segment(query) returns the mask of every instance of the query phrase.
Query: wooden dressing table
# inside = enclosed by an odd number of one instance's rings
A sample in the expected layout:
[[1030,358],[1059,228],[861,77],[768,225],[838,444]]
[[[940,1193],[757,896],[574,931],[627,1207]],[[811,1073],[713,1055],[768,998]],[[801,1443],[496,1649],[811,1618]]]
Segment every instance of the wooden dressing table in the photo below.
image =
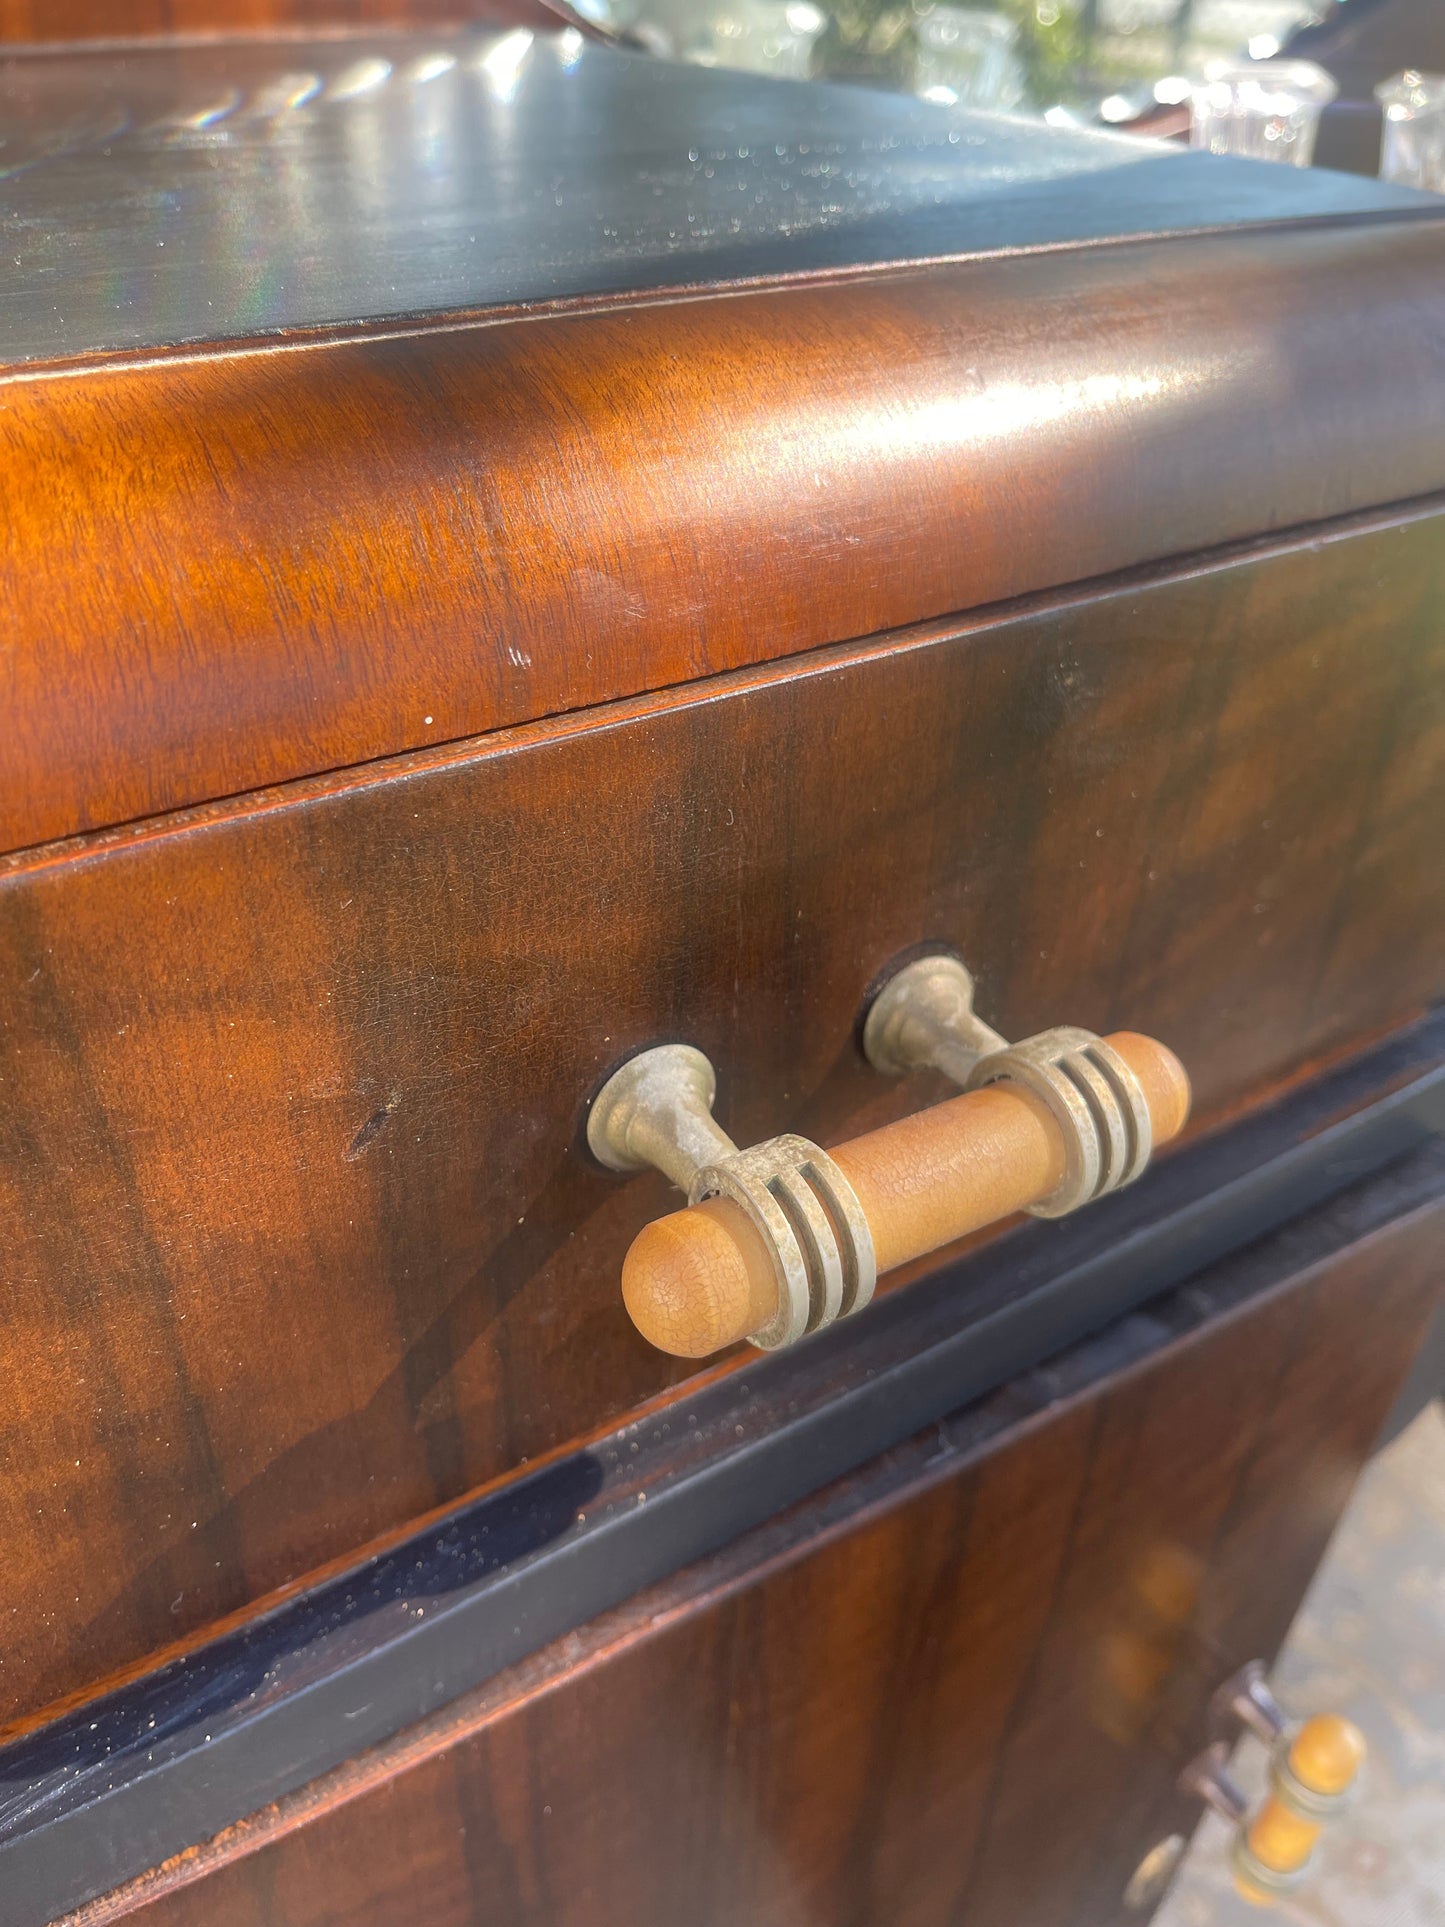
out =
[[[1091,1927],[1148,1913],[1140,1859],[1201,1812],[1179,1774],[1231,1729],[1216,1689],[1277,1645],[1441,1304],[1445,751],[1445,204],[1361,179],[1194,156],[878,95],[665,66],[550,18],[116,17],[120,46],[16,5],[0,11],[6,273],[0,292],[5,641],[0,657],[0,1215],[6,1259],[0,1891],[6,1926],[317,1927],[323,1922]],[[881,1002],[910,968],[934,987],[882,1041]]]

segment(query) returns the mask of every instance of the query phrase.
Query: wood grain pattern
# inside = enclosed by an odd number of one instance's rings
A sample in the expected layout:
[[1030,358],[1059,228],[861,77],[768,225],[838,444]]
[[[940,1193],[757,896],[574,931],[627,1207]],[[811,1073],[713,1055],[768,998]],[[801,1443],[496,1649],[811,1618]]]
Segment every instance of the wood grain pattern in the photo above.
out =
[[721,1072],[719,1115],[742,1143],[789,1128],[829,1145],[945,1093],[924,1080],[896,1087],[866,1070],[850,1038],[866,985],[893,956],[926,938],[954,943],[976,971],[981,1012],[1010,1037],[1062,1022],[1143,1029],[1175,1047],[1195,1078],[1197,1117],[1206,1125],[1440,996],[1445,914],[1438,850],[1445,714],[1441,520],[1426,517],[955,631],[912,637],[509,736],[12,862],[0,885],[0,1231],[8,1270],[0,1424],[4,1715],[21,1715],[664,1391],[684,1369],[648,1348],[628,1323],[617,1281],[627,1243],[670,1203],[661,1179],[620,1184],[588,1166],[576,1140],[587,1096],[632,1048],[678,1036],[704,1047]]
[[[1002,1394],[929,1433],[406,1735],[72,1919],[71,1927],[128,1919],[141,1927],[383,1927],[412,1914],[441,1927],[648,1927],[699,1919],[714,1927],[936,1927],[961,1920],[1033,1927],[1105,1927],[1124,1920],[1121,1891],[1145,1848],[1198,1813],[1174,1788],[1179,1767],[1202,1742],[1208,1695],[1241,1661],[1275,1652],[1441,1291],[1437,1197],[1324,1258],[1315,1242],[1321,1219],[1347,1234],[1351,1206],[1331,1207]],[[1212,1281],[1251,1272],[1268,1287],[1220,1316]]]
[[996,258],[826,283],[365,339],[12,376],[0,392],[0,454],[7,480],[0,564],[8,601],[0,696],[8,734],[0,778],[0,848],[10,848],[746,665],[1213,545],[1445,488],[1445,402],[1434,325],[1445,247],[1445,220],[1295,229],[1284,275],[1271,231]]

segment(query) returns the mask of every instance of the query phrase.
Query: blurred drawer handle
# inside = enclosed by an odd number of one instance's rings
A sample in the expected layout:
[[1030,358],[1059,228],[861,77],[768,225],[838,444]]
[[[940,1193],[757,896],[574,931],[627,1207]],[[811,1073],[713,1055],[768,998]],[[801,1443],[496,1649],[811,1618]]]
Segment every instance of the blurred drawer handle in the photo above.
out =
[[1233,1826],[1232,1864],[1236,1886],[1245,1898],[1265,1906],[1296,1889],[1308,1875],[1316,1843],[1324,1826],[1350,1804],[1367,1750],[1363,1735],[1348,1719],[1325,1713],[1294,1723],[1287,1718],[1267,1686],[1261,1662],[1251,1662],[1221,1688],[1214,1701],[1215,1720],[1236,1721],[1267,1745],[1270,1755],[1269,1791],[1253,1812],[1227,1770],[1229,1745],[1219,1741],[1190,1763],[1180,1780],[1183,1788],[1201,1798]]
[[632,1320],[647,1341],[674,1356],[703,1357],[745,1338],[764,1350],[779,1349],[867,1305],[877,1276],[1020,1210],[1056,1217],[1135,1179],[1146,1166],[1152,1147],[1180,1131],[1189,1108],[1189,1081],[1174,1054],[1152,1040],[1127,1031],[1102,1039],[1079,1029],[1056,1029],[1012,1047],[972,1017],[972,980],[954,959],[929,958],[906,967],[885,985],[865,1024],[865,1049],[876,1067],[898,1072],[928,1061],[969,1085],[963,1094],[828,1151],[789,1133],[740,1151],[711,1116],[716,1080],[708,1058],[687,1044],[667,1044],[639,1053],[610,1077],[589,1109],[586,1139],[598,1162],[619,1173],[656,1167],[688,1194],[688,1207],[643,1227],[623,1261],[623,1296]]

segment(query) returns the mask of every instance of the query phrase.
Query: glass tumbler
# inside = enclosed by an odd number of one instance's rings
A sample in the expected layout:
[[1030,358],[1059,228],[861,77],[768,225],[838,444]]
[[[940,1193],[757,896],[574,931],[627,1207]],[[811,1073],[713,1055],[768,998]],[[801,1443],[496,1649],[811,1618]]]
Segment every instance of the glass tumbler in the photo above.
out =
[[1385,180],[1445,194],[1445,75],[1429,75],[1407,70],[1380,84],[1374,91],[1383,111],[1382,147],[1380,173]]
[[1307,167],[1312,159],[1320,113],[1338,92],[1333,77],[1311,62],[1291,60],[1264,60],[1241,63],[1211,63],[1201,84],[1191,94],[1191,146],[1210,151]]
[[1013,20],[998,12],[941,6],[931,9],[918,21],[917,91],[928,98],[983,109],[1006,109],[1017,106],[1022,97],[1025,79],[1017,50],[1018,32]]
[[808,78],[813,44],[824,25],[824,13],[810,0],[723,0],[705,17],[710,32],[707,46],[692,56],[703,64],[742,69],[787,78]]

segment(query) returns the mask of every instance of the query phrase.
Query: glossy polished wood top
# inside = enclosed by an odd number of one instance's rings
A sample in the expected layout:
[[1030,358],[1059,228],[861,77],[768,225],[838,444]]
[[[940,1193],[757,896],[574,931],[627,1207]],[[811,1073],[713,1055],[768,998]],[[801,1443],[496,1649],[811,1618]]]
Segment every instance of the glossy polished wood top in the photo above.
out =
[[1178,153],[1121,137],[967,113],[867,90],[774,81],[629,55],[568,32],[380,35],[37,53],[0,59],[0,117],[6,128],[6,272],[0,300],[0,364],[510,305],[1242,224],[1429,211],[1431,198],[1371,181]]
[[298,348],[226,353],[0,384],[0,455],[8,491],[0,539],[7,645],[0,657],[0,850],[29,844],[798,652],[1199,548],[1445,488],[1445,384],[1439,380],[1438,301],[1445,270],[1445,218],[1225,235],[1036,253],[779,289]]
[[1445,488],[1445,409],[1432,319],[1445,262],[1445,205],[1369,183],[952,112],[914,100],[678,67],[520,26],[507,33],[354,35],[10,55],[0,62],[8,173],[0,315],[0,438],[8,510],[0,536],[8,644],[0,660],[0,849],[11,849],[647,690],[1192,550]]

